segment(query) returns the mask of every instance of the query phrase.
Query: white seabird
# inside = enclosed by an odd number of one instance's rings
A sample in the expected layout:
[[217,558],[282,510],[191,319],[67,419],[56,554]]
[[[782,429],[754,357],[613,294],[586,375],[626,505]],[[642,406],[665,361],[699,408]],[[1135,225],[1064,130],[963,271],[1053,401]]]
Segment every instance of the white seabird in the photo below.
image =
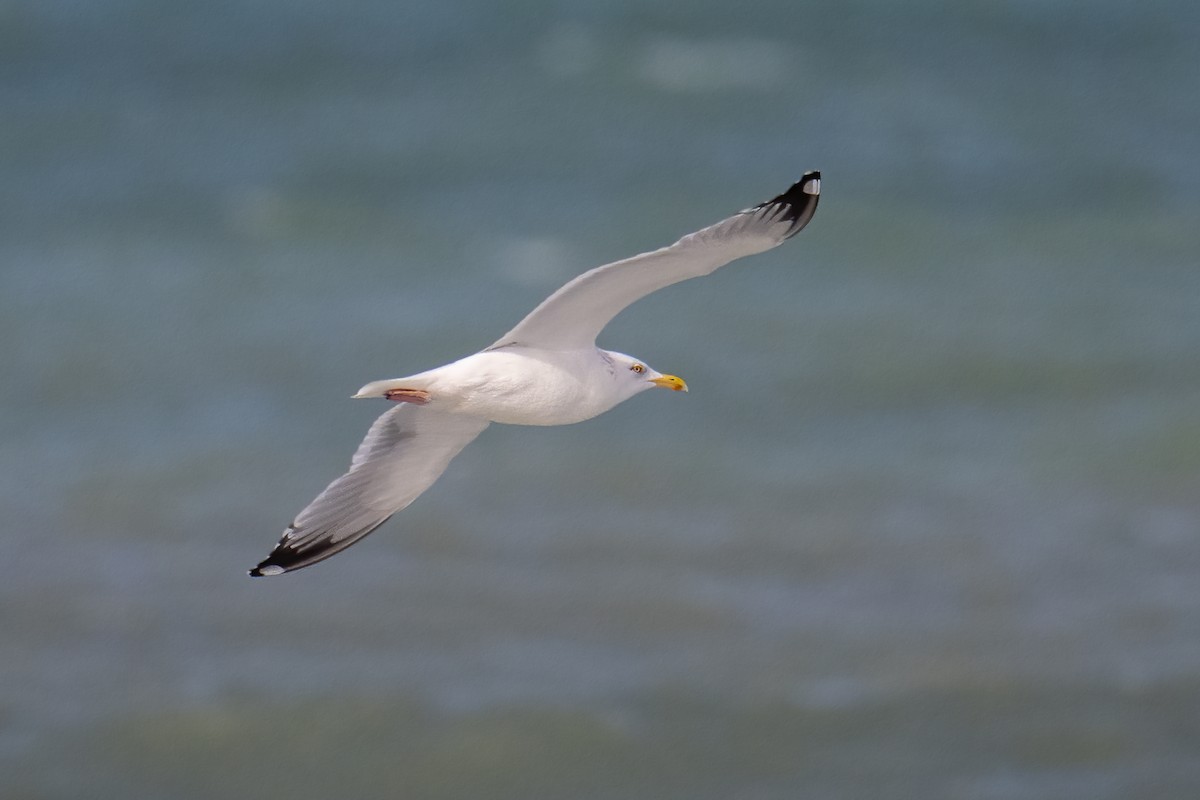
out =
[[248,573],[252,576],[274,575],[303,568],[329,557],[359,541],[412,502],[437,480],[451,460],[492,422],[528,425],[561,425],[582,421],[603,413],[640,392],[657,386],[684,392],[688,386],[677,376],[661,374],[634,357],[596,347],[595,338],[611,319],[631,303],[667,285],[708,274],[738,258],[770,250],[803,229],[817,210],[820,188],[820,172],[809,172],[781,195],[686,236],[670,246],[592,269],[562,286],[489,348],[447,365],[404,378],[376,381],[361,388],[355,398],[382,397],[398,404],[376,420],[353,456],[349,470],[330,484],[290,524],[269,556]]

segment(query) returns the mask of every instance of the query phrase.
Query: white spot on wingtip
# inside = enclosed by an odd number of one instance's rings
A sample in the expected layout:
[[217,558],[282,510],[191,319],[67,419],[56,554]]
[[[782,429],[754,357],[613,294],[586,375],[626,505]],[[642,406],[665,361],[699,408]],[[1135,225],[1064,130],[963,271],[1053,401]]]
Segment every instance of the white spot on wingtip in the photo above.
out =
[[820,178],[812,178],[805,182],[801,189],[805,194],[814,195],[820,195]]
[[284,568],[278,565],[268,565],[263,567],[259,568],[259,573],[263,576],[272,576],[282,574],[285,572]]

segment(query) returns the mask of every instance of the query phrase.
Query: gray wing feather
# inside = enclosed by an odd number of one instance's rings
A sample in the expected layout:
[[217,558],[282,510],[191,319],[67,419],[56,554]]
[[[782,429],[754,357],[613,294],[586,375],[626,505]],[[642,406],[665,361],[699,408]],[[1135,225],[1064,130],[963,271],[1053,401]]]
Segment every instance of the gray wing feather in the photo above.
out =
[[816,211],[820,188],[820,172],[808,172],[783,194],[704,229],[684,236],[673,245],[596,268],[576,277],[545,300],[508,333],[492,345],[491,349],[516,344],[556,350],[581,349],[593,346],[597,335],[614,316],[633,302],[657,290],[686,279],[703,276],[736,259],[771,249],[802,230]]
[[278,544],[267,558],[250,571],[251,576],[272,575],[299,569],[325,559],[350,546],[373,531],[395,513],[406,507],[435,482],[455,456],[488,426],[487,420],[401,405],[387,411],[376,420],[354,454],[349,471],[335,480],[308,505],[285,530]]

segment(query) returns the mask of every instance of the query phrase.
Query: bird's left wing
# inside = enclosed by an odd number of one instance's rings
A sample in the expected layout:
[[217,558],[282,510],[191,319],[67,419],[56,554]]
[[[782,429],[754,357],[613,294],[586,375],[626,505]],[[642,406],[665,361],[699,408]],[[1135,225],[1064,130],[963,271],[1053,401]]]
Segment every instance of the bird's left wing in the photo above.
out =
[[393,514],[406,507],[435,482],[455,456],[488,426],[488,420],[461,415],[443,413],[405,404],[389,410],[376,420],[353,456],[349,471],[334,481],[297,516],[268,557],[248,573],[253,576],[274,575],[302,568],[327,558],[348,547],[372,532]]
[[641,297],[680,281],[705,275],[736,259],[771,249],[802,230],[816,211],[820,189],[820,172],[808,172],[784,193],[768,201],[680,239],[673,245],[593,269],[568,282],[534,309],[518,325],[488,349],[515,344],[554,350],[582,349],[593,346],[597,335],[616,314]]

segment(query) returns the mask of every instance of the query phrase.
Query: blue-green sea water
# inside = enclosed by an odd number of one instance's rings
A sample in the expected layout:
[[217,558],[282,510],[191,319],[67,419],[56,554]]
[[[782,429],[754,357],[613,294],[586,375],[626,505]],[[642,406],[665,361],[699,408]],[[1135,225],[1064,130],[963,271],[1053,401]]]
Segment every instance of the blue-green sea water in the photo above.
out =
[[[1200,781],[1200,9],[1194,2],[611,2],[207,2],[7,0],[0,5],[0,796],[7,798],[891,798],[1036,799],[1195,798]],[[782,248],[647,298],[621,315],[600,341],[688,379],[692,392],[643,394],[596,421],[558,429],[490,428],[412,508],[339,557],[282,579],[246,578],[299,508],[341,470],[381,404],[347,399],[363,382],[425,370],[485,346],[577,271],[654,247],[777,193],[808,168],[824,172],[822,205],[810,227]]]

